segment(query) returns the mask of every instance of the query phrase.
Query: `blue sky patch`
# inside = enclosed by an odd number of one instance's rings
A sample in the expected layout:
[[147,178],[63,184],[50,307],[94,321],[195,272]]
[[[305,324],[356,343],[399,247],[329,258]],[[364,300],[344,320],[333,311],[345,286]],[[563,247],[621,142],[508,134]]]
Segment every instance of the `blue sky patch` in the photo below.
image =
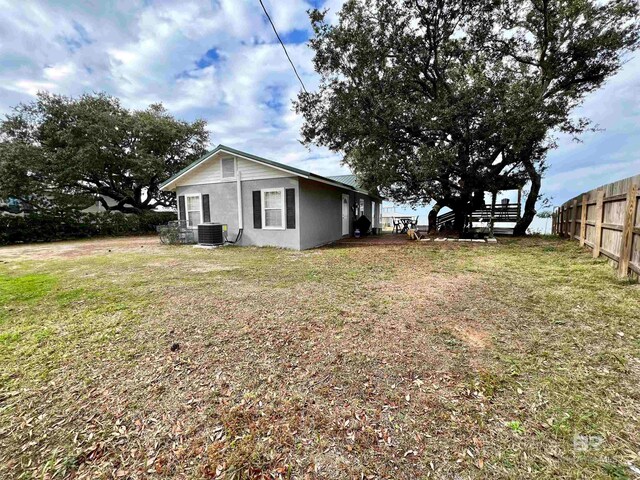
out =
[[320,9],[323,5],[325,2],[326,4],[325,0],[308,0],[308,4],[309,2],[312,6],[314,8]]
[[79,22],[73,21],[72,25],[76,35],[62,35],[58,37],[71,53],[75,52],[84,46],[92,44],[93,42],[87,31]]
[[69,51],[73,53],[74,52],[81,48],[83,45],[81,42],[74,38],[68,37],[63,37],[65,36],[61,37],[60,37],[62,42],[65,44]]
[[84,26],[77,22],[78,21],[73,21],[73,27],[74,29],[77,33],[79,37],[81,43],[85,44],[89,44],[93,43],[93,41]]
[[303,43],[308,40],[310,35],[308,30],[299,29],[295,29],[280,35],[282,40],[286,44],[294,44]]
[[199,59],[195,62],[198,69],[203,69],[214,64],[220,60],[220,56],[217,49],[211,48]]
[[284,96],[284,90],[282,86],[274,85],[269,85],[264,88],[269,95],[268,99],[264,102],[267,107],[272,110],[278,113],[282,113],[285,107]]

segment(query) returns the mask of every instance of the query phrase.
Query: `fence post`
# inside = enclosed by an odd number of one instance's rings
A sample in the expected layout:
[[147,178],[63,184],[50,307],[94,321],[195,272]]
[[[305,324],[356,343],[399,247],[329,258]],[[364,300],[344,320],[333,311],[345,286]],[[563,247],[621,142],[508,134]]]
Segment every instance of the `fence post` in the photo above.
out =
[[564,236],[565,230],[565,225],[564,227],[565,219],[565,209],[564,204],[561,208],[560,215],[560,236]]
[[556,227],[557,215],[557,211],[553,211],[552,216],[552,232],[551,230],[552,235],[555,235],[556,233]]
[[557,212],[556,232],[556,235],[561,236],[561,222],[562,218],[561,211],[561,207],[558,207]]
[[588,195],[583,193],[582,200],[582,205],[580,229],[580,246],[584,246],[586,238],[586,227],[588,204],[587,206],[588,199]]
[[600,253],[601,240],[602,234],[602,229],[604,197],[604,190],[598,190],[596,202],[595,233],[594,246],[592,254],[594,258],[599,257]]
[[572,203],[572,213],[571,218],[570,235],[570,239],[573,240],[575,236],[576,229],[577,211],[577,199],[574,199]]
[[626,277],[628,273],[629,263],[632,251],[633,232],[637,200],[638,186],[634,184],[630,188],[627,194],[625,213],[623,226],[621,250],[619,260],[619,271],[618,273],[620,277]]

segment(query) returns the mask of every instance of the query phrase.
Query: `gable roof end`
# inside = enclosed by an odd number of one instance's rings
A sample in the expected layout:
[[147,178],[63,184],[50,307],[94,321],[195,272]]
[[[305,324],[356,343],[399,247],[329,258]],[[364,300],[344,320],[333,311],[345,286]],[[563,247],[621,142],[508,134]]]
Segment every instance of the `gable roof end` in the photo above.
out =
[[325,177],[284,164],[219,144],[218,146],[178,172],[160,185],[160,189],[163,190],[168,187],[178,179],[217,153],[221,151],[240,157],[241,157],[282,170],[286,171],[305,178],[335,185],[340,187],[358,191],[373,196],[380,198],[377,194],[372,194],[360,188],[357,179],[356,175],[344,175],[329,177]]

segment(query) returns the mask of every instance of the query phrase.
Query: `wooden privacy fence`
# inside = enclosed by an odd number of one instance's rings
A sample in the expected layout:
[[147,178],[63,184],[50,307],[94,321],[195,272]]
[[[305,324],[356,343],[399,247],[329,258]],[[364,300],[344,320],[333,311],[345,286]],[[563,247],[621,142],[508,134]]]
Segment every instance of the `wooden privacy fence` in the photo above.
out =
[[640,174],[602,186],[569,200],[553,212],[552,233],[580,241],[580,245],[586,245],[591,248],[594,258],[602,255],[617,263],[619,276],[626,276],[630,274],[640,275],[640,204],[638,200],[640,183]]

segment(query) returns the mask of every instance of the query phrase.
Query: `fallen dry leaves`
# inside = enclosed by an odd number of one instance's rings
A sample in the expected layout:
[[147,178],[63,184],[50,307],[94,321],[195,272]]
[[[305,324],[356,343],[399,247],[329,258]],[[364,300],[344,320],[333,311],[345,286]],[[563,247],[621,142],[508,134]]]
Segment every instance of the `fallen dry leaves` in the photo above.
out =
[[[483,264],[502,251],[492,247],[477,259],[471,246],[373,245],[366,248],[331,248],[308,252],[289,252],[270,249],[226,249],[210,252],[135,243],[109,244],[112,257],[97,243],[77,254],[57,255],[53,244],[37,260],[39,269],[48,267],[60,278],[59,291],[74,288],[83,274],[97,274],[74,304],[56,304],[54,297],[43,297],[40,304],[24,304],[20,322],[44,322],[43,306],[60,315],[58,337],[37,342],[38,372],[14,373],[0,392],[0,475],[9,478],[32,475],[41,478],[367,479],[552,477],[564,468],[592,468],[568,457],[570,434],[561,432],[562,419],[545,424],[550,408],[559,409],[538,370],[554,366],[539,364],[540,332],[549,327],[533,306],[523,319],[518,303],[508,303],[509,295],[521,295],[522,285],[498,280],[496,267],[508,273],[516,247],[505,250],[504,265]],[[614,391],[621,414],[637,425],[637,408],[623,381]],[[621,450],[632,446],[630,434],[625,430],[613,455],[622,460]],[[71,336],[79,314],[91,319],[79,336]],[[515,418],[524,420],[524,433],[516,434],[504,425]],[[637,363],[630,363],[628,376],[638,375]],[[101,310],[95,304],[107,295],[110,300]],[[23,357],[6,357],[20,367]],[[115,314],[108,306],[122,302]],[[25,263],[19,267],[27,271],[35,264]]]

